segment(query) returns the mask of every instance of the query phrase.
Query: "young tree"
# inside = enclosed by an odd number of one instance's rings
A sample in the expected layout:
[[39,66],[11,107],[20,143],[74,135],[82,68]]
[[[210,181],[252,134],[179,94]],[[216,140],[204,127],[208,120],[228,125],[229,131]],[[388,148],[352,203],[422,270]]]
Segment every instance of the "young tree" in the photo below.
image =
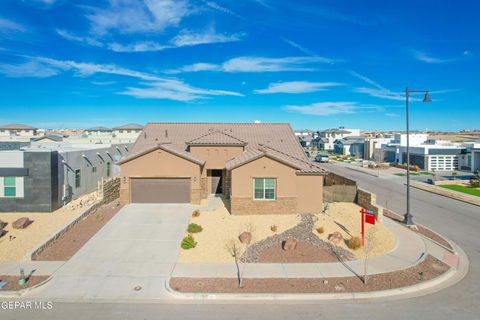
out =
[[458,174],[457,171],[453,170],[451,174],[453,178],[454,181],[455,179],[455,178],[457,175]]
[[240,268],[239,262],[240,254],[240,247],[236,240],[232,239],[226,244],[226,248],[229,253],[234,259],[237,271],[237,280],[238,286],[240,289],[242,282]]
[[363,248],[364,252],[364,272],[363,281],[366,286],[368,282],[368,259],[372,251],[375,246],[376,238],[376,227],[372,225],[366,228]]

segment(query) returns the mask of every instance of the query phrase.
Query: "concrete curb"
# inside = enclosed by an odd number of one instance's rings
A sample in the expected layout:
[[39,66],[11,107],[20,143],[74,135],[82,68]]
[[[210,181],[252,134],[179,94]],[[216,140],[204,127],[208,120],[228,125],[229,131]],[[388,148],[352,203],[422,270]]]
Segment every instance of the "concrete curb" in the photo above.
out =
[[384,300],[403,299],[421,296],[437,292],[453,285],[459,282],[465,277],[468,272],[469,266],[469,261],[464,251],[459,247],[455,245],[459,254],[459,266],[457,269],[451,268],[446,272],[438,277],[427,282],[401,288],[387,290],[368,292],[344,293],[328,293],[288,294],[225,294],[203,293],[183,293],[176,291],[170,287],[168,279],[165,283],[165,288],[169,294],[178,299],[196,301],[221,301],[238,300],[242,301],[255,300],[273,301],[304,300],[369,300],[367,299]]
[[22,296],[29,292],[38,288],[48,283],[54,276],[52,275],[45,280],[31,287],[26,288],[18,291],[0,291],[0,298],[4,298],[15,297],[17,298]]
[[479,206],[480,206],[480,200],[477,201],[473,199],[470,199],[466,197],[462,196],[462,194],[457,194],[452,192],[440,190],[435,189],[428,186],[426,186],[415,184],[411,184],[411,187],[421,190],[439,195],[456,200],[474,205]]

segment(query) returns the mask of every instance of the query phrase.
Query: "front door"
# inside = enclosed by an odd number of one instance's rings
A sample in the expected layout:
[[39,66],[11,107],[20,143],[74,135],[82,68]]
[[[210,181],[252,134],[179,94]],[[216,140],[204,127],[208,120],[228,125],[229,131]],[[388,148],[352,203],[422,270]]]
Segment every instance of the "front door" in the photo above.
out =
[[222,179],[223,171],[221,170],[211,170],[211,184],[212,182],[211,188],[211,192],[214,194],[221,194],[222,192]]

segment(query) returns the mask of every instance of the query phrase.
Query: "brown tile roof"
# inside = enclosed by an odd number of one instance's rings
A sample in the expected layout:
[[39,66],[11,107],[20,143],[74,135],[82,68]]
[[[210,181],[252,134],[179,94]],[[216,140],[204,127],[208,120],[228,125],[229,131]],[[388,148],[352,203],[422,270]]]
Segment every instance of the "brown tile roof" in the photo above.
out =
[[127,156],[119,161],[118,164],[122,164],[139,157],[152,151],[160,149],[171,153],[190,161],[196,163],[200,165],[204,165],[205,161],[184,150],[179,149],[173,145],[166,143],[160,143],[150,147],[140,152],[134,153],[130,152]]
[[299,170],[299,172],[326,173],[323,169],[312,163],[307,157],[292,129],[288,123],[148,123],[137,139],[129,154],[121,163],[125,162],[146,153],[145,150],[150,150],[154,147],[168,143],[169,147],[185,156],[191,154],[186,151],[189,143],[199,142],[216,144],[237,142],[243,142],[245,150],[243,154],[231,160],[227,163],[229,167],[235,167],[265,155],[283,162]]
[[247,144],[246,142],[235,137],[225,132],[214,130],[216,131],[209,132],[189,141],[186,142],[187,145],[236,145],[243,146]]

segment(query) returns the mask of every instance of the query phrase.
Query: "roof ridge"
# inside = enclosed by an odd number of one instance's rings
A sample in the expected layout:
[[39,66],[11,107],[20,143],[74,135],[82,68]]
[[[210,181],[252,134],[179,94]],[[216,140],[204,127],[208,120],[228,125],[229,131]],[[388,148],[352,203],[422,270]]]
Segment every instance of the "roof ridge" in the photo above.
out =
[[306,164],[310,166],[313,166],[318,167],[317,165],[308,161],[306,161],[303,159],[301,159],[285,152],[281,151],[277,149],[267,145],[263,145],[263,147],[271,149],[276,151],[277,152],[282,154]]

